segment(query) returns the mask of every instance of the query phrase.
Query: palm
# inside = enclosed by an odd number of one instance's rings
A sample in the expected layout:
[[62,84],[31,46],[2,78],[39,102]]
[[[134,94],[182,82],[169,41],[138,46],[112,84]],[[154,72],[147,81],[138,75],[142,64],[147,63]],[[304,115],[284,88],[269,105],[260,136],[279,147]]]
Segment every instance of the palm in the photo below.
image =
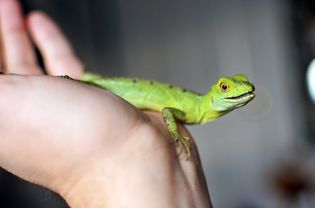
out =
[[[33,77],[15,76],[11,75],[1,77],[2,86],[8,86],[3,88],[2,95],[8,102],[19,105],[15,106],[4,101],[0,110],[1,118],[7,119],[11,115],[15,115],[13,118],[3,123],[2,128],[6,130],[2,132],[2,138],[9,138],[17,143],[11,143],[14,152],[16,149],[16,144],[20,144],[18,148],[28,151],[19,151],[21,161],[28,157],[28,162],[16,169],[10,170],[16,173],[23,172],[23,176],[31,181],[30,175],[34,174],[34,170],[38,171],[35,175],[47,177],[47,172],[46,165],[49,160],[51,176],[62,175],[71,167],[80,168],[84,164],[91,164],[91,161],[84,163],[85,160],[94,159],[93,155],[99,155],[106,152],[113,154],[113,148],[117,154],[121,148],[128,150],[133,150],[139,146],[133,144],[139,144],[140,139],[128,142],[128,140],[136,139],[131,136],[146,129],[153,128],[152,124],[145,115],[118,97],[108,92],[92,87],[72,81],[56,77],[37,76]],[[2,158],[8,158],[13,152],[1,151]],[[7,148],[10,144],[0,145]],[[14,85],[9,85],[9,81],[11,84],[14,78]],[[23,163],[17,160],[17,164]],[[17,128],[20,133],[16,134]]]

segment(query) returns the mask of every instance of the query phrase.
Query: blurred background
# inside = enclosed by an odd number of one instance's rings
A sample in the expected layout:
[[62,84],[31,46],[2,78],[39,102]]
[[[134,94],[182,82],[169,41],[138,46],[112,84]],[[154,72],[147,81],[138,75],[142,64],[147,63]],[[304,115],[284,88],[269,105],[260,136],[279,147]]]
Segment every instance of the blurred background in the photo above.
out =
[[[286,208],[295,207],[308,208],[315,207],[315,63],[311,64],[315,54],[315,2],[310,0],[179,0],[96,0],[92,1],[86,0],[67,1],[61,0],[22,0],[26,13],[34,9],[45,11],[60,25],[88,70],[106,75],[139,77],[173,83],[200,92],[206,92],[219,76],[225,76],[245,72],[256,86],[257,91],[255,100],[245,107],[206,125],[189,127],[198,144],[213,204],[217,208]],[[59,196],[41,187],[24,182],[1,169],[0,176],[0,207],[68,207]]]

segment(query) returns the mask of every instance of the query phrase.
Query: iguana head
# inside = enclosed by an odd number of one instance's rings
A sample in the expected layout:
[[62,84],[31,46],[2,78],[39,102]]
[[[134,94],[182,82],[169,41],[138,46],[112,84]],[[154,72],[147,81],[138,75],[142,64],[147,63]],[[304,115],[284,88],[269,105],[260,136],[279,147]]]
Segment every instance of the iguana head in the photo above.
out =
[[228,112],[236,108],[241,107],[245,105],[255,97],[254,90],[255,90],[254,85],[249,82],[247,76],[243,74],[238,74],[231,77],[223,77],[219,79],[217,83],[212,86],[209,94],[211,101],[211,109],[218,112],[223,113]]

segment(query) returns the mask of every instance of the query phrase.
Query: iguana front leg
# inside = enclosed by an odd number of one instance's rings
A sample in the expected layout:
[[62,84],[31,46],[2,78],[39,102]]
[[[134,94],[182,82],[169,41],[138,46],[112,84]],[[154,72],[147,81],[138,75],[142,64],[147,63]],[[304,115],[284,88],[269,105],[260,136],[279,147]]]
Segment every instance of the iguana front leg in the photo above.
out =
[[179,142],[181,146],[180,147],[185,151],[187,158],[186,156],[187,161],[190,157],[191,153],[191,149],[190,138],[188,137],[182,136],[178,131],[178,130],[175,119],[182,120],[184,119],[185,115],[186,114],[182,111],[174,108],[167,107],[162,109],[162,113],[163,117],[164,120],[167,125],[169,131],[171,135],[175,142]]

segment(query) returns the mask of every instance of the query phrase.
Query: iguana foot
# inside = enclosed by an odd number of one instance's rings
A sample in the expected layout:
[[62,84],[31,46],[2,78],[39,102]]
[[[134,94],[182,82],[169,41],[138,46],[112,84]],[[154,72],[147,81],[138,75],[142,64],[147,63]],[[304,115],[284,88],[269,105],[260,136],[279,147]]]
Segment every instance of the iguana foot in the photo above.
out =
[[172,137],[174,141],[174,142],[179,143],[180,150],[179,155],[184,151],[186,154],[186,160],[188,160],[190,158],[191,154],[191,148],[190,139],[189,137],[181,136],[178,130],[175,118],[182,120],[185,118],[185,113],[182,111],[178,109],[167,107],[166,107],[162,109],[162,112],[163,118]]
[[172,137],[174,138],[174,141],[175,142],[179,144],[180,150],[179,154],[180,156],[182,152],[185,152],[186,156],[186,160],[190,160],[189,159],[191,155],[191,149],[190,138],[185,136],[177,135]]
[[72,78],[70,76],[66,75],[60,75],[59,77],[66,79],[68,79],[72,80]]

